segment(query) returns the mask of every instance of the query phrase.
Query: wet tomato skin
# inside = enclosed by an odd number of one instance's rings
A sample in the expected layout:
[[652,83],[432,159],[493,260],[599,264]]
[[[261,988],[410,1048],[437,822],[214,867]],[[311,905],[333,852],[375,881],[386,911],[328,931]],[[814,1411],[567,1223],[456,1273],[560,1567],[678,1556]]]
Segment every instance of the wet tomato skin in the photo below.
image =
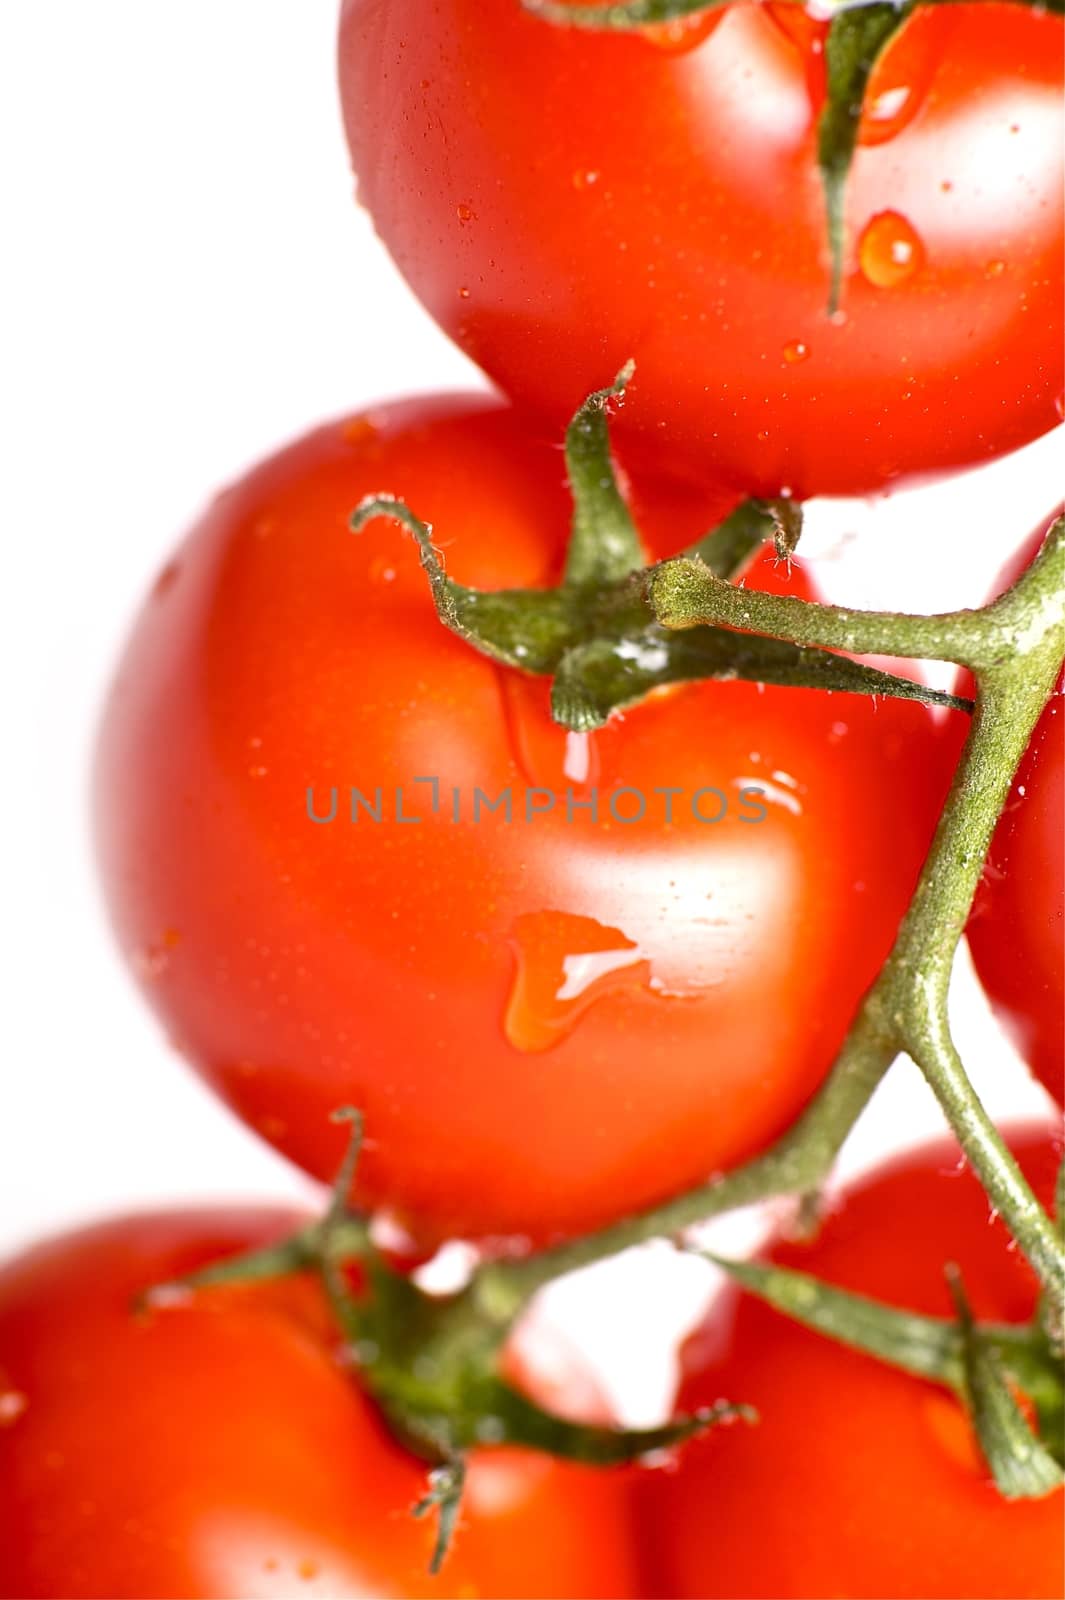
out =
[[[725,1396],[750,1403],[760,1412],[757,1426],[730,1428],[685,1448],[678,1471],[649,1475],[640,1509],[640,1536],[649,1567],[648,1592],[665,1597],[796,1600],[815,1595],[934,1600],[964,1600],[971,1595],[1052,1600],[1063,1592],[1061,1490],[1038,1501],[1005,1501],[994,1488],[959,1403],[947,1393],[804,1329],[749,1296],[730,1291],[683,1350],[679,1410]],[[774,1245],[771,1260],[905,1309],[946,1317],[953,1312],[943,1265],[957,1262],[976,1316],[1019,1324],[1035,1313],[1037,1283],[1000,1224],[989,1219],[986,1198],[953,1144],[946,1141],[908,1153],[856,1185],[829,1215],[814,1243]],[[1057,1133],[1030,1127],[1009,1140],[1042,1204],[1051,1205],[1061,1148]],[[757,1537],[752,1538],[752,1507],[757,1507]]]
[[[590,736],[569,736],[550,720],[546,682],[493,665],[438,624],[413,542],[386,521],[349,534],[349,512],[368,492],[396,492],[429,520],[454,578],[487,587],[548,584],[559,577],[570,513],[558,449],[493,401],[417,401],[320,429],[259,467],[210,508],[151,593],[117,672],[99,746],[96,807],[104,882],[120,943],[170,1036],[251,1126],[320,1179],[332,1177],[344,1143],[329,1114],[346,1103],[362,1107],[369,1132],[358,1184],[361,1201],[390,1210],[421,1243],[453,1235],[533,1243],[588,1229],[686,1188],[752,1153],[785,1128],[828,1068],[858,1001],[887,952],[929,839],[948,776],[936,718],[917,705],[737,683],[697,684],[659,694]],[[642,490],[635,497],[653,554],[695,537],[722,514],[722,498]],[[767,556],[749,581],[807,591]],[[471,812],[475,789],[494,799],[510,788],[514,814]],[[761,784],[763,821],[745,822],[741,791]],[[556,794],[554,810],[524,819],[529,790]],[[381,823],[350,807],[351,787],[382,806]],[[599,821],[565,800],[584,801],[598,788]]]
[[425,1467],[389,1437],[378,1414],[337,1359],[337,1336],[318,1285],[309,1276],[207,1291],[134,1313],[131,1305],[143,1291],[215,1259],[281,1237],[306,1219],[269,1211],[234,1210],[147,1214],[97,1225],[34,1249],[0,1270],[0,1492],[6,1515],[0,1546],[0,1595],[21,1600],[289,1600],[292,1595],[346,1597],[580,1595],[632,1595],[626,1475],[575,1468],[520,1450],[485,1452],[472,1461],[465,1513],[448,1564],[438,1581],[427,1574],[434,1528],[408,1514],[425,1490]]
[[841,309],[831,320],[823,191],[816,160],[818,116],[824,99],[824,28],[786,5],[735,6],[691,26],[627,36],[564,31],[528,15],[512,0],[345,0],[340,31],[340,84],[359,194],[403,274],[444,329],[516,400],[559,422],[632,356],[638,371],[620,427],[652,448],[658,470],[728,479],[748,492],[861,493],[894,479],[983,460],[1043,433],[1059,419],[1062,390],[1062,19],[1019,6],[980,4],[921,8],[889,45],[872,77],[847,199],[847,240]]

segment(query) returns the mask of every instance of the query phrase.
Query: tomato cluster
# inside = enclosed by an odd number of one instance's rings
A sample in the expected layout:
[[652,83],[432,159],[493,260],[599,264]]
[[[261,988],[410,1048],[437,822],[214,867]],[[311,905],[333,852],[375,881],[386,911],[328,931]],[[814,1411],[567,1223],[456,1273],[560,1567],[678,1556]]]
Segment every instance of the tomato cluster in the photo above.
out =
[[[429,309],[506,395],[396,401],[323,426],[259,465],[210,507],[154,583],[121,658],[103,717],[94,777],[98,851],[113,928],[139,986],[179,1050],[251,1128],[324,1184],[342,1171],[324,1221],[252,1210],[125,1217],[38,1248],[0,1271],[0,1597],[549,1596],[1052,1596],[1062,1591],[1053,1316],[955,1145],[913,1153],[853,1190],[804,1244],[782,1234],[765,1257],[792,1286],[797,1270],[840,1291],[835,1341],[768,1306],[754,1277],[727,1292],[684,1350],[674,1441],[724,1397],[756,1407],[653,1467],[616,1464],[641,1452],[574,1357],[553,1380],[509,1336],[518,1307],[493,1298],[509,1267],[620,1225],[740,1169],[801,1126],[904,926],[965,734],[965,711],[840,655],[767,644],[753,627],[675,636],[659,623],[644,570],[686,551],[757,595],[818,600],[794,549],[798,497],[860,491],[1001,454],[1051,427],[1062,405],[1061,18],[1022,4],[920,5],[862,59],[852,21],[791,5],[657,6],[655,25],[615,27],[628,8],[578,0],[568,20],[507,0],[344,0],[340,25],[340,92],[360,192],[398,265]],[[1037,725],[994,839],[968,933],[980,976],[1030,1068],[1062,1098],[1062,704],[1060,684]],[[980,1409],[993,1405],[1048,1464],[1040,1491],[1004,1495]],[[407,1274],[454,1239],[472,1242],[482,1269],[466,1293],[434,1300]],[[453,1551],[412,1510],[430,1468],[465,1485]],[[1052,1208],[1057,1147],[1048,1129],[1030,1128],[1011,1143],[1041,1206]],[[851,118],[837,257],[824,153],[830,117]],[[594,392],[635,357],[626,403]],[[336,1111],[366,1132],[356,1165]],[[838,82],[847,39],[861,92]],[[500,1400],[469,1419],[470,1395]],[[443,1531],[455,1508],[434,1489]]]

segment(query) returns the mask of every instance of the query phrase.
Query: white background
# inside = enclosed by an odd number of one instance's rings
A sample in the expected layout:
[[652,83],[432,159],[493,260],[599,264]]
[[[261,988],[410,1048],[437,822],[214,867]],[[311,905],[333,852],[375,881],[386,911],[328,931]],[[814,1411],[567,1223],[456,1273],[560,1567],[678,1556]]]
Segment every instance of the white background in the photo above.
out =
[[[126,623],[169,548],[211,493],[262,454],[326,416],[405,392],[477,385],[479,377],[418,309],[354,205],[333,80],[334,0],[2,0],[0,17],[0,641],[4,703],[0,743],[0,1045],[4,1090],[0,1120],[0,1252],[92,1215],[161,1201],[306,1195],[305,1182],[233,1120],[170,1053],[121,969],[102,918],[86,822],[86,772],[99,701]],[[1055,501],[1062,459],[1060,436],[966,479],[882,501],[814,507],[805,557],[841,599],[932,608],[979,601],[1003,559]],[[687,1316],[706,1289],[701,1269],[655,1252],[559,1292],[559,1315],[578,1318],[635,1416],[649,1415],[662,1396],[661,1315],[667,1303]],[[1046,1105],[1003,1045],[969,979],[958,994],[958,1036],[973,1075],[996,1115]],[[846,1171],[940,1123],[929,1094],[906,1062],[900,1064],[845,1155]],[[656,1273],[655,1289],[632,1298],[632,1271]],[[620,1295],[628,1305],[623,1339],[610,1309]],[[635,1303],[657,1307],[653,1325],[632,1317]]]

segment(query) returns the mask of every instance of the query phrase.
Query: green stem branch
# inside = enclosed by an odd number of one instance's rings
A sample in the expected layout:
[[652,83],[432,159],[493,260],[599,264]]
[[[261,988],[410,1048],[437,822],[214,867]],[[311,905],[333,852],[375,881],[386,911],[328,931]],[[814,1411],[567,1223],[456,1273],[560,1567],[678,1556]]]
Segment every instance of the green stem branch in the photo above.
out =
[[857,612],[739,589],[717,578],[698,560],[668,562],[653,571],[648,588],[660,621],[673,628],[724,623],[826,647],[957,660],[975,669],[978,686],[977,710],[921,876],[890,956],[868,992],[825,1084],[809,1108],[778,1144],[750,1164],[637,1216],[523,1261],[491,1264],[481,1269],[471,1289],[483,1313],[502,1323],[514,1318],[531,1295],[552,1278],[653,1238],[667,1237],[731,1209],[777,1195],[810,1193],[822,1184],[851,1128],[897,1054],[906,1051],[923,1071],[990,1198],[1056,1304],[1065,1295],[1065,1249],[967,1079],[950,1036],[947,999],[952,967],[995,827],[1021,757],[1059,672],[1065,645],[1065,519],[1057,519],[1034,563],[1008,593],[985,610],[928,618]]

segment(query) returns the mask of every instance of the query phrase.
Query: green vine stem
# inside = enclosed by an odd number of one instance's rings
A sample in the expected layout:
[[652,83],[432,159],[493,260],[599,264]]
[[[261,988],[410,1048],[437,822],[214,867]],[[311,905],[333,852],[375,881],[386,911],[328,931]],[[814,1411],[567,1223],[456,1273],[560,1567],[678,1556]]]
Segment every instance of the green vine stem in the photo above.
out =
[[985,609],[928,617],[859,612],[733,587],[697,560],[681,559],[652,568],[646,584],[658,620],[671,630],[709,624],[751,629],[805,644],[848,651],[957,661],[975,672],[978,692],[975,714],[918,886],[887,962],[863,1002],[827,1080],[803,1116],[775,1146],[750,1164],[648,1211],[523,1261],[488,1263],[470,1286],[485,1315],[507,1323],[539,1288],[559,1275],[653,1238],[672,1236],[728,1210],[783,1194],[806,1195],[820,1188],[853,1125],[897,1054],[908,1053],[923,1071],[991,1201],[1038,1274],[1052,1305],[1060,1306],[1065,1288],[1065,1248],[969,1083],[952,1040],[947,1015],[947,994],[953,963],[993,832],[1021,757],[1058,674],[1065,649],[1065,518],[1057,519],[1032,565],[1010,591]]

